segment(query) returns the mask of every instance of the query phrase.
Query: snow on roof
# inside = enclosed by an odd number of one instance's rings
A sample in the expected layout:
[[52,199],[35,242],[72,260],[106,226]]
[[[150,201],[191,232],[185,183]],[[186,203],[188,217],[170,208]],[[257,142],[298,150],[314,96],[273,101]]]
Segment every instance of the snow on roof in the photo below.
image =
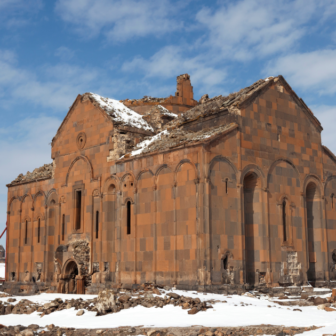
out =
[[162,114],[168,116],[175,118],[179,117],[178,116],[177,114],[171,112],[167,109],[161,105],[158,105],[158,107],[161,111]]
[[160,139],[164,135],[168,135],[168,132],[169,131],[165,130],[152,137],[141,142],[135,147],[136,149],[131,152],[130,156],[140,155],[138,154],[140,154],[154,142]]
[[189,144],[203,141],[207,139],[218,135],[228,130],[237,126],[234,122],[226,125],[211,129],[206,131],[202,130],[195,132],[188,130],[184,130],[179,128],[171,130],[172,131],[165,130],[154,136],[149,139],[143,141],[138,144],[135,150],[128,154],[120,158],[121,159],[127,157],[134,156],[146,153],[165,150],[171,148],[178,147],[185,144]]
[[150,131],[154,132],[154,129],[143,119],[141,115],[125,106],[124,104],[117,100],[109,98],[105,98],[97,94],[89,93],[90,97],[103,109],[110,115],[113,120],[119,123],[133,127],[146,130],[146,131]]

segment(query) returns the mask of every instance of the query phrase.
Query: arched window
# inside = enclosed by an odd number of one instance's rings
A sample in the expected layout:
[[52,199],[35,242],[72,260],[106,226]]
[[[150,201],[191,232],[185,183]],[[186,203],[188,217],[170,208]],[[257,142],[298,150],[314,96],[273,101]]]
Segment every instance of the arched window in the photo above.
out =
[[65,214],[63,214],[62,217],[62,241],[64,241],[65,229]]
[[38,218],[38,228],[37,232],[38,230],[37,235],[37,242],[40,243],[40,218]]
[[282,207],[282,217],[283,233],[283,240],[286,241],[287,241],[287,237],[286,220],[286,200],[283,200]]
[[96,239],[98,239],[99,235],[99,211],[96,211],[96,220],[95,218],[96,222]]
[[80,230],[81,228],[81,221],[82,203],[82,190],[76,190],[75,193],[75,197],[76,215],[76,219],[75,226],[76,230]]
[[223,269],[226,270],[228,269],[228,255],[226,255],[223,259],[222,261],[223,265]]
[[131,234],[131,203],[129,200],[127,203],[127,234]]
[[28,230],[28,222],[26,219],[25,224],[25,244],[27,244],[27,240]]
[[334,207],[334,193],[332,193],[331,196],[331,203],[333,209]]

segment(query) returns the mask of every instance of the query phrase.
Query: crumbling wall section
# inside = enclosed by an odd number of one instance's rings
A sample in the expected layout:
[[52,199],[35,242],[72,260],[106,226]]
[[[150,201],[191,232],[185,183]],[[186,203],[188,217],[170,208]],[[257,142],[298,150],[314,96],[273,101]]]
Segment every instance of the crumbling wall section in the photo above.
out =
[[163,130],[165,125],[166,125],[171,121],[177,118],[178,116],[160,105],[157,105],[150,109],[143,117],[144,120],[153,127],[156,132],[159,132]]
[[288,253],[287,251],[287,259],[286,261],[281,263],[281,267],[280,276],[281,274],[280,282],[283,284],[299,284],[302,280],[300,275],[301,273],[301,264],[298,260],[298,256],[297,252],[293,251],[289,251]]
[[136,133],[128,128],[123,128],[115,128],[112,132],[109,140],[110,144],[109,154],[107,158],[107,162],[114,161],[118,160],[124,155],[132,150],[138,143],[142,141],[147,137],[153,133],[146,132],[140,133]]

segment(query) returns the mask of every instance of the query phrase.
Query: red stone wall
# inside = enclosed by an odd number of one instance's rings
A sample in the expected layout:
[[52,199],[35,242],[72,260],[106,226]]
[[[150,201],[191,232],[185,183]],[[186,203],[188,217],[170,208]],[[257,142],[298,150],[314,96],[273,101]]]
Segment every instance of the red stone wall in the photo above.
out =
[[[138,157],[108,162],[113,126],[104,113],[90,103],[77,100],[52,143],[52,155],[55,169],[53,179],[11,186],[8,190],[9,229],[7,281],[12,272],[16,273],[15,281],[32,281],[32,277],[37,277],[37,263],[43,263],[42,281],[46,281],[56,287],[59,278],[55,272],[55,256],[64,276],[66,266],[72,259],[77,262],[80,272],[90,275],[94,267],[100,271],[92,279],[94,289],[107,282],[135,284],[154,281],[164,284],[176,284],[185,288],[209,285],[220,286],[224,284],[296,283],[308,279],[322,281],[335,277],[336,250],[334,263],[331,255],[336,248],[336,220],[333,203],[335,162],[322,152],[320,130],[312,118],[285,83],[278,82],[253,99],[240,110],[240,115],[226,112],[185,124],[185,128],[198,130],[236,121],[237,128],[209,143],[188,146],[161,153],[153,153]],[[76,193],[79,189],[82,193],[81,227],[76,230]],[[127,233],[127,205],[130,201],[131,231]],[[286,201],[285,222],[283,215],[283,201]],[[40,217],[40,239],[38,243],[38,221]],[[25,244],[25,224],[27,220],[27,244]],[[97,234],[96,213],[99,212]],[[83,148],[80,139],[85,141]]]

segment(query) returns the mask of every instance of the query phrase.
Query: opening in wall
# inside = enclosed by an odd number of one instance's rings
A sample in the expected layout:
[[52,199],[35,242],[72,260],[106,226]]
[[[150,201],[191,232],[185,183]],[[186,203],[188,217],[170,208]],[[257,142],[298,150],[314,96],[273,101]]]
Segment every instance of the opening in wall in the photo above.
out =
[[65,229],[65,214],[63,214],[62,217],[62,241],[64,241]]
[[331,196],[331,205],[333,209],[334,207],[334,193],[332,193]]
[[96,211],[96,220],[95,218],[96,222],[96,239],[98,239],[99,235],[99,211]]
[[26,219],[25,224],[25,240],[24,238],[25,244],[27,244],[27,240],[28,228],[28,222]]
[[286,200],[283,200],[282,209],[282,216],[283,232],[283,237],[285,243],[287,241],[287,237],[286,222]]
[[131,203],[129,200],[127,203],[127,234],[131,234]]
[[75,229],[78,230],[81,228],[81,216],[82,198],[82,191],[80,190],[76,190],[75,193],[76,210],[76,214]]
[[38,218],[38,227],[37,238],[37,242],[40,243],[40,218]]
[[226,255],[224,259],[222,261],[223,265],[223,269],[226,270],[228,269],[228,255]]

